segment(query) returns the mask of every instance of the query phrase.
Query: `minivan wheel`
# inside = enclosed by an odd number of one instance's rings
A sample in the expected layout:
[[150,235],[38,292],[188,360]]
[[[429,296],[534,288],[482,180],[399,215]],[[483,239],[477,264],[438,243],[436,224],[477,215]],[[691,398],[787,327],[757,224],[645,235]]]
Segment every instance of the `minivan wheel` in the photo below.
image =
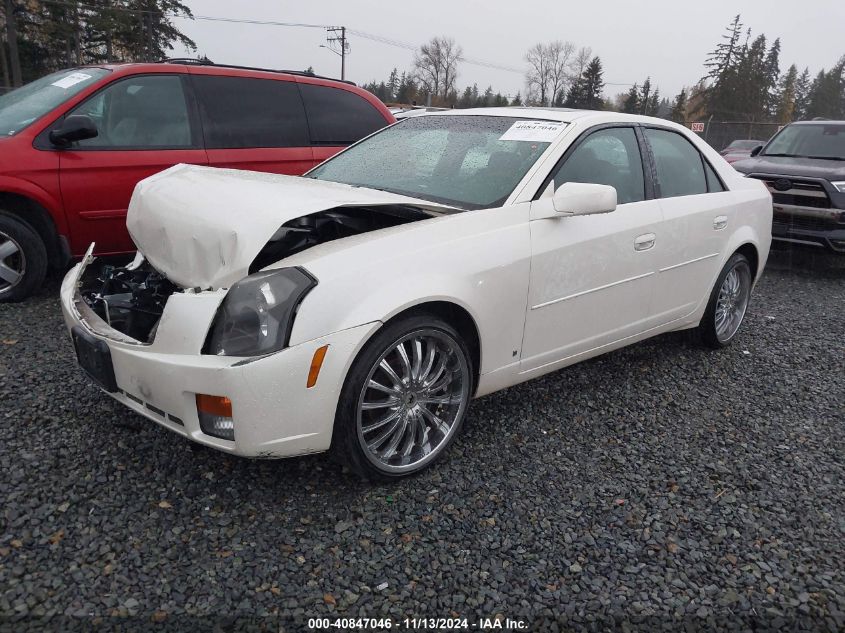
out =
[[728,261],[721,272],[713,289],[704,315],[698,329],[702,342],[709,347],[716,349],[725,347],[731,343],[738,331],[744,319],[750,299],[752,280],[750,265],[746,257],[736,252]]
[[347,376],[339,401],[331,451],[344,465],[365,478],[389,480],[419,472],[441,456],[457,435],[465,416],[471,395],[473,377],[469,352],[461,337],[450,325],[433,316],[415,316],[390,324],[375,335],[358,356]]
[[0,211],[0,302],[12,302],[19,301],[29,296],[39,288],[43,282],[47,271],[47,254],[45,246],[38,234],[27,224],[14,216]]

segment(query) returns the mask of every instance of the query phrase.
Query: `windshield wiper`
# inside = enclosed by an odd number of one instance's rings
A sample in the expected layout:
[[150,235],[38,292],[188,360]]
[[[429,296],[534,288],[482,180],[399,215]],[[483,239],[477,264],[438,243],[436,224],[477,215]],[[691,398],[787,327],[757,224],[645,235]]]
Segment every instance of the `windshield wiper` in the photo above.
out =
[[758,156],[781,157],[807,158],[807,156],[793,154],[785,153],[766,153],[762,154],[758,154]]
[[808,158],[813,159],[826,160],[845,161],[845,157],[835,156],[808,156]]

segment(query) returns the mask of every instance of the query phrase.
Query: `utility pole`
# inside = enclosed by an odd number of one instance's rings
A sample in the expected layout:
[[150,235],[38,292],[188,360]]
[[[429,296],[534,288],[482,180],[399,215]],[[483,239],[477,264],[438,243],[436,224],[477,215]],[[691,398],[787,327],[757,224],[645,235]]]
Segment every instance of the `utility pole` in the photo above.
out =
[[[330,45],[336,42],[340,43],[340,50],[339,54],[341,58],[341,80],[345,80],[345,58],[349,51],[349,47],[346,36],[346,29],[345,25],[340,27],[330,27],[326,29],[328,33],[336,34],[327,38],[327,41]],[[332,48],[329,49],[337,52]]]

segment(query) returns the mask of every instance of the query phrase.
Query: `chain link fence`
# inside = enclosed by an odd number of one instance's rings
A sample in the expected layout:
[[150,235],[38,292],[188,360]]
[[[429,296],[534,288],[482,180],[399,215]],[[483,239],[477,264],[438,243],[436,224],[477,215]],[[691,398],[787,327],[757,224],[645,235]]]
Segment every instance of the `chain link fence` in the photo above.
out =
[[684,124],[695,132],[719,152],[734,140],[757,140],[764,142],[771,138],[783,125],[776,123],[745,121],[725,121],[701,120],[699,121],[688,121]]

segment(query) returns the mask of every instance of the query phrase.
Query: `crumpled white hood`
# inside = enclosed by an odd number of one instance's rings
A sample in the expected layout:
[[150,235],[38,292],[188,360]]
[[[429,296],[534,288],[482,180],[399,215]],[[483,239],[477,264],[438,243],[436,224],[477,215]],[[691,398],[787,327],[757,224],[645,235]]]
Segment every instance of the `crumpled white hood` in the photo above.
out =
[[359,206],[379,204],[408,204],[441,212],[451,212],[451,208],[412,198],[376,190],[305,178],[180,164],[142,181],[135,188],[128,211],[127,226],[134,243],[153,267],[181,287],[226,288],[248,275],[250,264],[282,224],[297,217],[342,206]]

